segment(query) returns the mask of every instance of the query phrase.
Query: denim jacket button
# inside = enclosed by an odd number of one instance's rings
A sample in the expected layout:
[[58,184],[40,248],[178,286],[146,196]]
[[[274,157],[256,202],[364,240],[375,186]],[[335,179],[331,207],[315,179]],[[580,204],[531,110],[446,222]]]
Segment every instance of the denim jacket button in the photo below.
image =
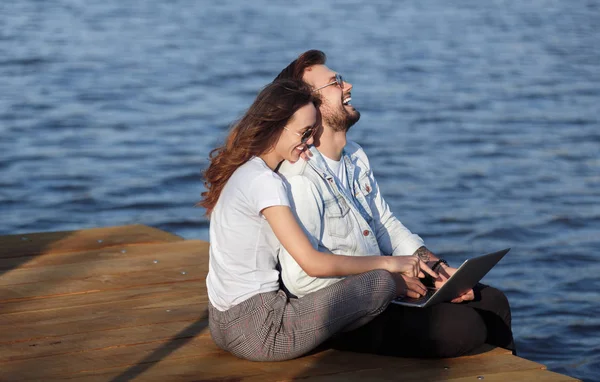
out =
[[367,230],[364,230],[363,233],[364,236],[367,236],[371,233]]

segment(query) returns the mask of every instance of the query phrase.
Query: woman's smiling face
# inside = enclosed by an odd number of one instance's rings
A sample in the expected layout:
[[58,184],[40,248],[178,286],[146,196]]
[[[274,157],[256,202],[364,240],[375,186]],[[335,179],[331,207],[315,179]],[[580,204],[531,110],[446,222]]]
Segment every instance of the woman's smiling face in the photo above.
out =
[[[313,136],[318,126],[317,122],[318,118],[318,113],[316,108],[312,102],[302,107],[296,111],[288,123],[282,131],[274,149],[277,155],[282,160],[287,160],[291,162],[295,162],[300,158],[300,154],[314,141]],[[302,136],[309,129],[313,132],[305,142],[302,142]]]

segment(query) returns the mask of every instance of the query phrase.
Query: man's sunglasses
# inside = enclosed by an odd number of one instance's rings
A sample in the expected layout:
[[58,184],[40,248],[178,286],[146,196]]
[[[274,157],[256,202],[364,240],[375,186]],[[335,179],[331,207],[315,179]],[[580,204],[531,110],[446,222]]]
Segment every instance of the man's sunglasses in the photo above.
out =
[[340,74],[336,74],[335,77],[335,81],[333,81],[327,84],[313,90],[313,92],[315,92],[329,86],[336,84],[343,90],[344,88],[344,82],[343,78]]
[[299,133],[291,130],[284,126],[283,128],[288,131],[292,133],[301,137],[300,144],[304,144],[312,137],[316,130],[317,129],[313,127],[306,129],[303,133]]

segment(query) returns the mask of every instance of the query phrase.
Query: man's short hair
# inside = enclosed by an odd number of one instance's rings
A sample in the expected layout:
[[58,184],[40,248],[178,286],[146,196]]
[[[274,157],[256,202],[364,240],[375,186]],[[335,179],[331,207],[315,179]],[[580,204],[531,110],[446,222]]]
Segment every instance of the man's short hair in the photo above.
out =
[[283,69],[275,79],[276,80],[285,79],[302,80],[303,76],[305,70],[310,67],[316,65],[323,65],[326,61],[326,57],[325,53],[319,50],[308,50],[300,55],[298,58],[293,61],[284,69]]

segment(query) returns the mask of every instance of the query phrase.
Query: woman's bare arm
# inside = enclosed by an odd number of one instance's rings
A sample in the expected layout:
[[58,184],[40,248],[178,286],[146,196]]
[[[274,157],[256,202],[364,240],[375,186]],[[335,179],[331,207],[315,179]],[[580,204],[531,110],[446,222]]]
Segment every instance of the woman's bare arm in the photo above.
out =
[[306,236],[289,207],[285,206],[273,206],[263,209],[262,213],[280,242],[305,272],[312,277],[339,277],[362,273],[376,269],[384,269],[392,272],[405,274],[409,276],[423,277],[425,272],[437,277],[433,271],[416,256],[354,256],[336,255],[317,251]]

